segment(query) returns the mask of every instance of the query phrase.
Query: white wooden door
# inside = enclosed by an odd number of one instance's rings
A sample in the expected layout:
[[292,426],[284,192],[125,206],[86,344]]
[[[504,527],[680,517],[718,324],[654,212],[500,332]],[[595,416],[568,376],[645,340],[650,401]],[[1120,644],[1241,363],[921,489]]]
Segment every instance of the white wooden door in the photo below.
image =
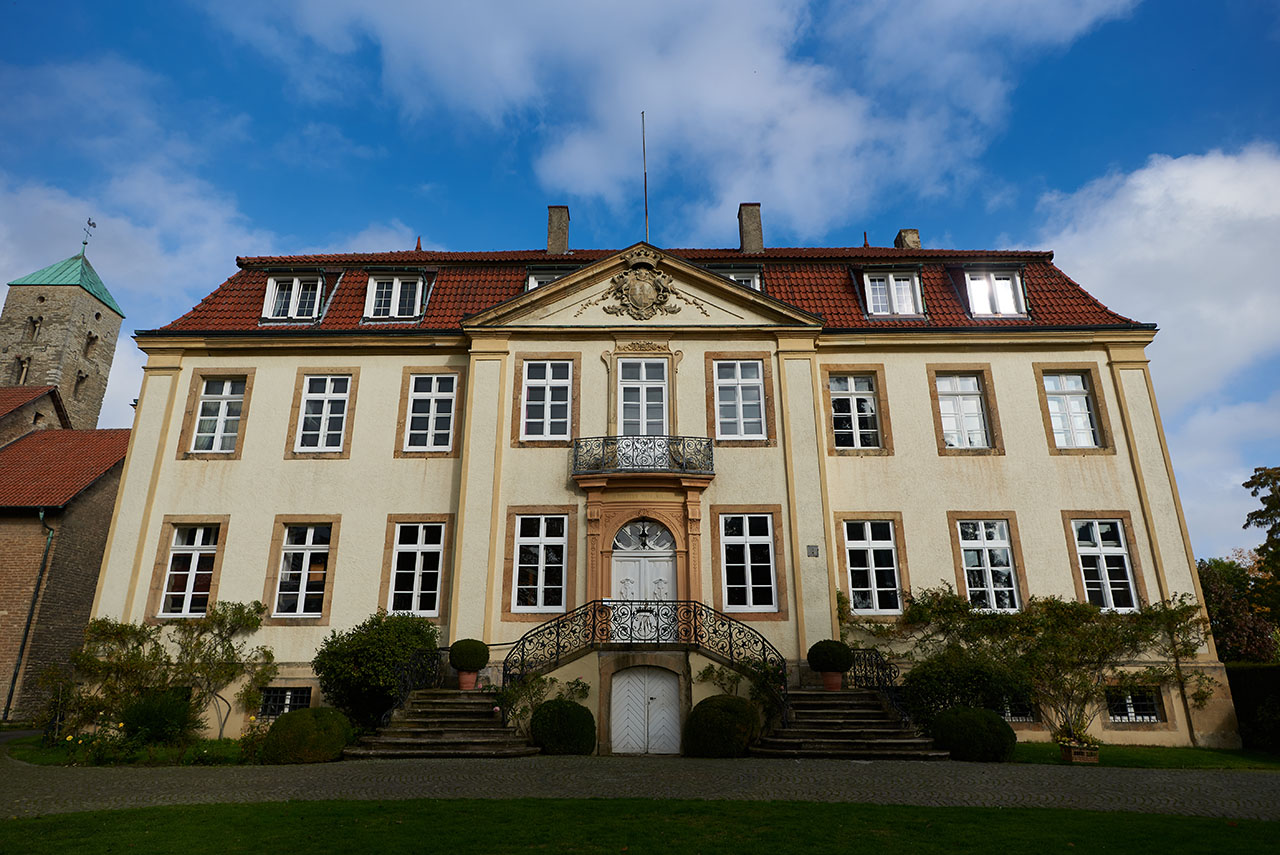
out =
[[638,552],[615,552],[613,558],[613,594],[618,606],[610,612],[610,638],[616,643],[673,643],[677,641],[676,607],[661,605],[675,599],[675,556],[673,552],[642,551]]
[[616,672],[612,681],[611,727],[612,749],[615,754],[678,754],[680,749],[678,677],[673,673],[663,669],[648,667],[635,667]]

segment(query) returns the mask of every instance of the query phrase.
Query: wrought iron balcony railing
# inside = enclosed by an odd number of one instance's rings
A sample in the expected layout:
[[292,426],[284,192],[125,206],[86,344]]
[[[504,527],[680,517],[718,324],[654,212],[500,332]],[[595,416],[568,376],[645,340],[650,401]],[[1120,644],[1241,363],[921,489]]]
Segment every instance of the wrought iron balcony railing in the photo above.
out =
[[573,462],[573,474],[597,474],[623,472],[663,472],[714,475],[713,444],[709,438],[673,436],[607,436],[578,439],[574,441]]

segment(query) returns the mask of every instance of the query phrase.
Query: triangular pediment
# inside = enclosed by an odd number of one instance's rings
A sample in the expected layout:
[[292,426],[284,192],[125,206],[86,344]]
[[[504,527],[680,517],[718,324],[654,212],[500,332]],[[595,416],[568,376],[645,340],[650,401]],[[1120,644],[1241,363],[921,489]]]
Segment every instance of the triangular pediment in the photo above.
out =
[[776,300],[645,243],[640,243],[468,318],[463,323],[464,328],[513,328],[536,327],[570,328],[667,327],[783,327],[800,328],[821,327],[822,319]]

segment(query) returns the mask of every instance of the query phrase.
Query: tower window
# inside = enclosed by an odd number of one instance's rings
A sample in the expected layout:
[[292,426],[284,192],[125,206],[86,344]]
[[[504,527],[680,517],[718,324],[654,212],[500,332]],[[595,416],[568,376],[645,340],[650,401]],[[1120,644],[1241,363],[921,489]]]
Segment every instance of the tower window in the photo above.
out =
[[28,339],[34,341],[38,336],[43,319],[41,315],[38,317],[29,317],[26,332]]
[[94,356],[93,355],[100,337],[93,333],[89,333],[87,336],[84,351],[84,355],[86,358]]

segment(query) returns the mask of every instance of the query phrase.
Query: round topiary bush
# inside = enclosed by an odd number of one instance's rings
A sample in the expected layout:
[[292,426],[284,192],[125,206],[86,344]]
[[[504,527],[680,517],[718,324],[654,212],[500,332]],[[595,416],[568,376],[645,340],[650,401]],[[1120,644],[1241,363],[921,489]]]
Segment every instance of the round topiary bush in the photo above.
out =
[[848,671],[853,665],[853,653],[847,644],[837,640],[823,640],[812,645],[807,654],[807,660],[811,669],[816,672],[834,672],[843,673]]
[[455,669],[461,671],[479,671],[487,665],[489,660],[489,650],[487,645],[482,641],[475,639],[461,639],[454,642],[449,649],[449,657],[451,666]]
[[316,707],[291,711],[277,718],[268,731],[261,747],[260,760],[266,764],[286,764],[326,762],[341,759],[343,750],[354,736],[353,727],[345,715],[337,709],[329,707]]
[[594,752],[596,744],[596,728],[593,714],[585,707],[568,699],[553,699],[543,703],[534,709],[530,723],[530,735],[534,744],[547,754],[565,754],[588,755]]
[[1006,721],[991,710],[968,707],[955,707],[937,714],[932,723],[932,737],[937,748],[950,751],[952,760],[983,762],[1007,762],[1012,758],[1017,740],[1015,733]]
[[705,699],[694,706],[686,720],[683,735],[683,748],[685,756],[702,757],[743,757],[757,732],[759,720],[756,709],[751,702],[744,698],[731,695],[717,695]]

